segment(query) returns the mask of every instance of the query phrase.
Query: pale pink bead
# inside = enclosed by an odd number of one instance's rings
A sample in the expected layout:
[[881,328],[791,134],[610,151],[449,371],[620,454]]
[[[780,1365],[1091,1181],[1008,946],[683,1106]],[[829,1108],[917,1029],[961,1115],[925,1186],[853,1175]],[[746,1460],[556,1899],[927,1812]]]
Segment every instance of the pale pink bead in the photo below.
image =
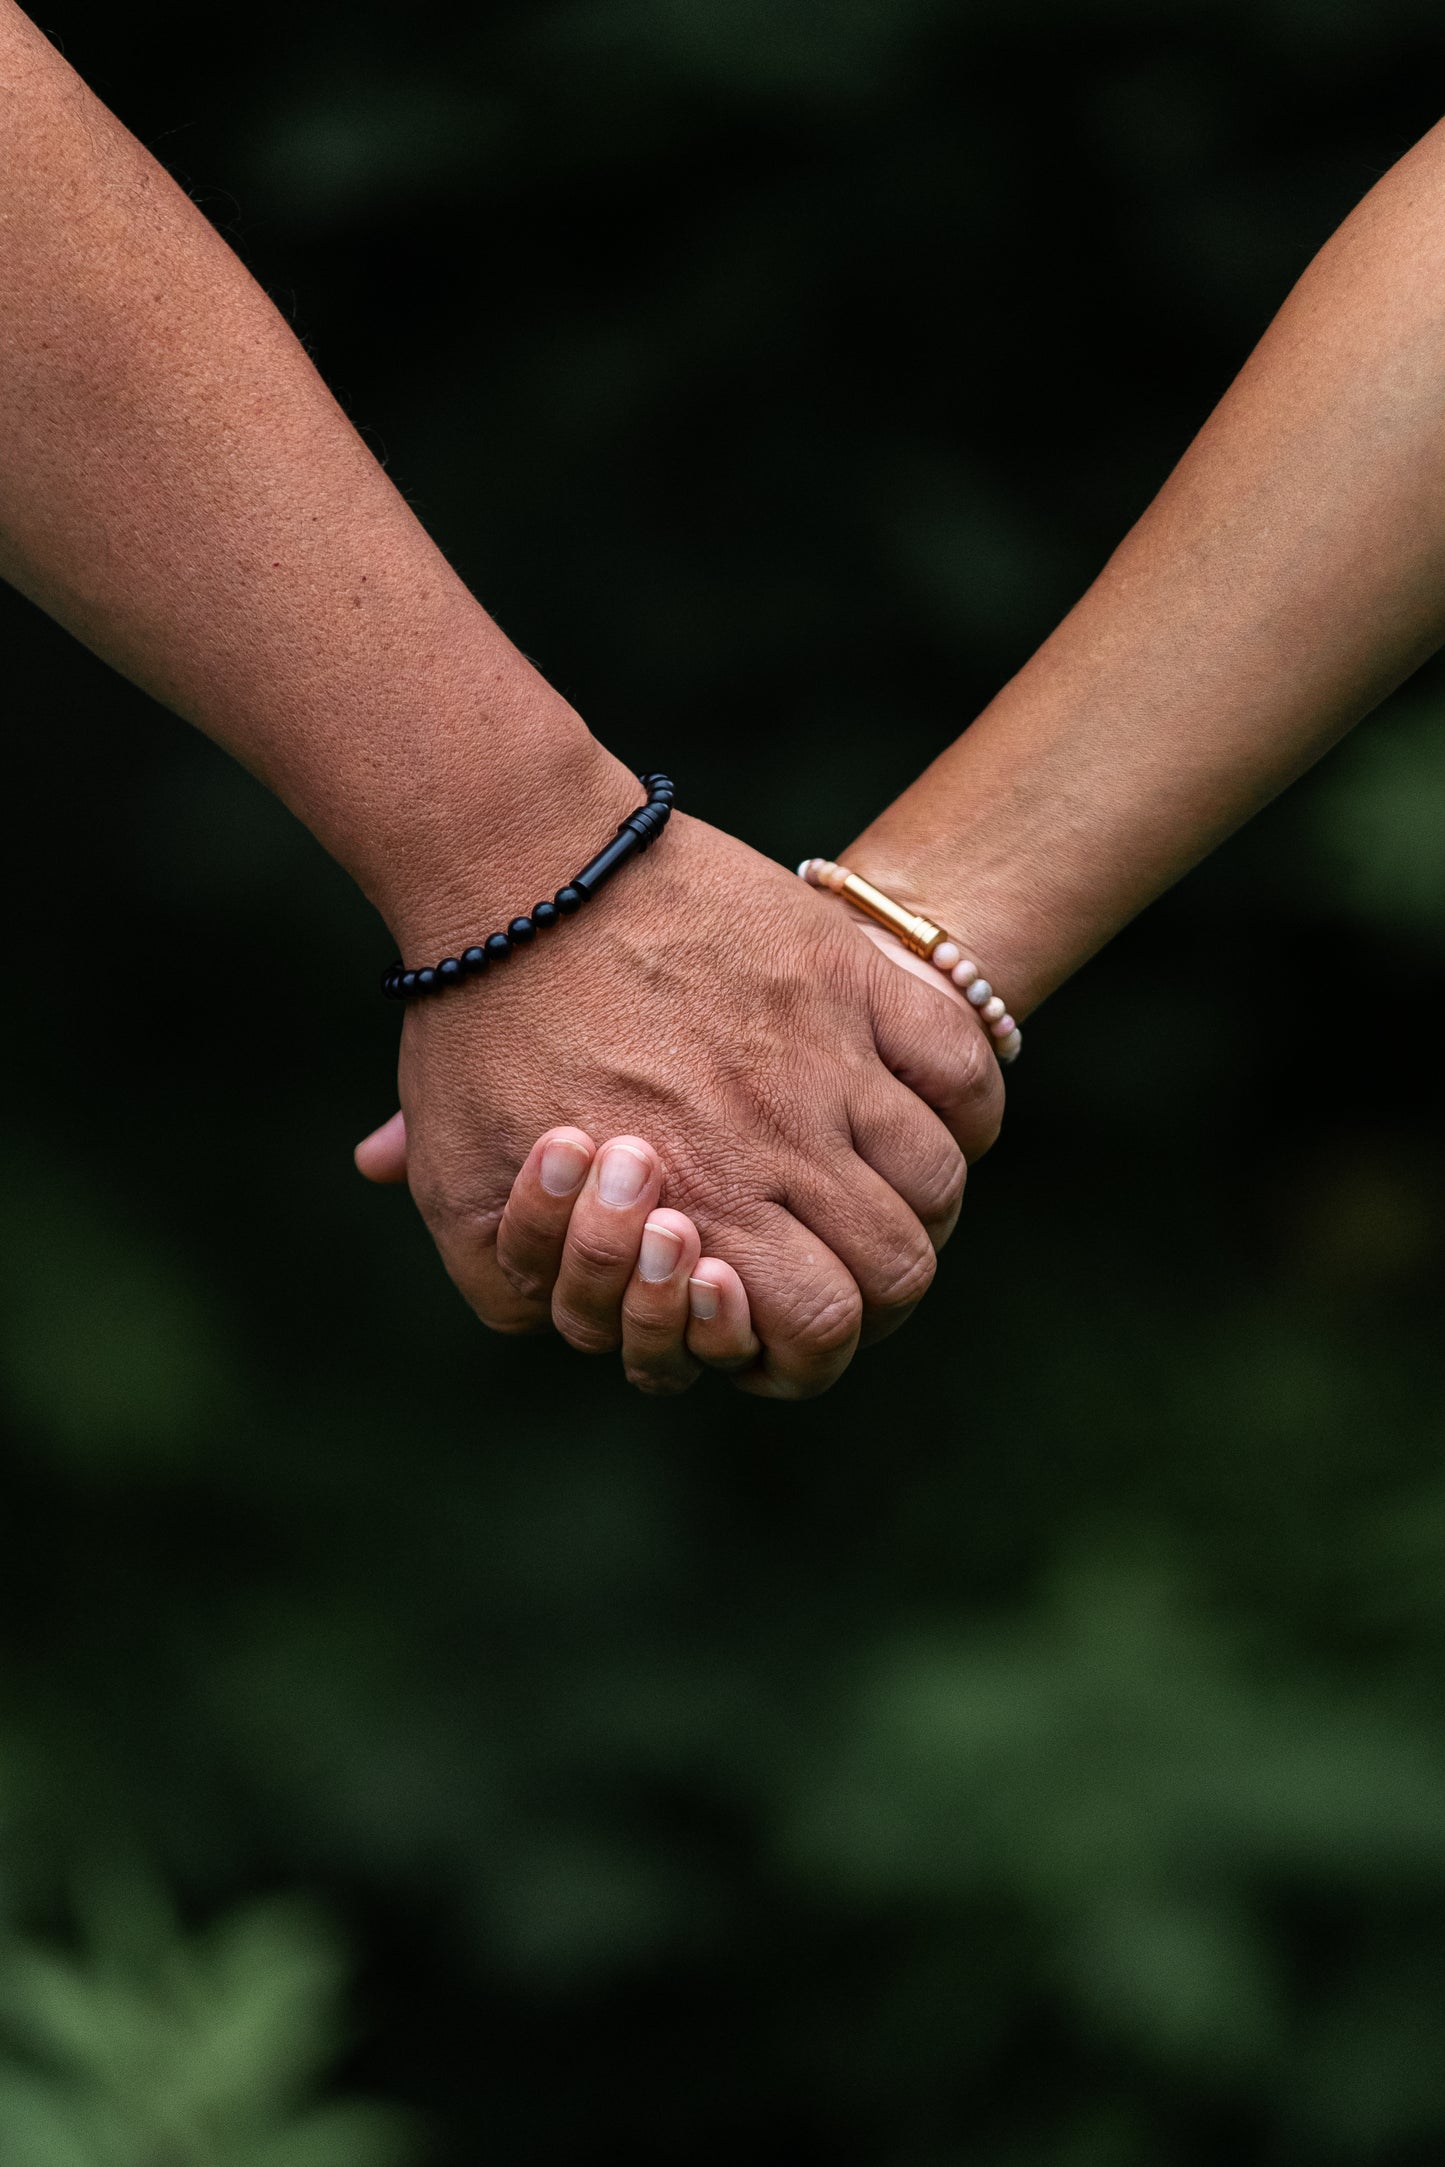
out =
[[971,960],[966,958],[961,960],[955,965],[950,974],[953,983],[961,989],[966,988],[978,977],[978,966]]
[[969,1003],[977,1008],[982,1008],[992,995],[992,988],[986,979],[978,978],[966,990],[965,997]]
[[991,1025],[992,1033],[997,1040],[1001,1041],[1011,1035],[1017,1028],[1015,1021],[1010,1014],[1006,1012]]
[[812,869],[817,861],[813,859],[805,859],[796,867],[797,877],[805,881],[810,881]]
[[1006,1013],[1005,1004],[1001,997],[993,995],[983,1005],[980,1011],[981,1018],[987,1025],[993,1025]]
[[961,951],[957,944],[951,941],[943,940],[933,949],[930,960],[935,967],[946,973],[951,971],[961,958]]
[[998,1059],[1005,1064],[1013,1061],[1017,1056],[1021,1047],[1021,1031],[1016,1027],[1007,1037],[997,1043],[997,1051]]
[[830,864],[824,876],[824,884],[834,892],[840,892],[848,876],[846,868],[836,864]]

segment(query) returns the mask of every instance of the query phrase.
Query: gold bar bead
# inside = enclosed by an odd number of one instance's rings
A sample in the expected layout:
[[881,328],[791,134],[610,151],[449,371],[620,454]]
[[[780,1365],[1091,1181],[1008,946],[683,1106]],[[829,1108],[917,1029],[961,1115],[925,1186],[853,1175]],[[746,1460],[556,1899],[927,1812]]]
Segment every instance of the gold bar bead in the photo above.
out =
[[871,919],[893,931],[910,951],[926,960],[944,937],[943,930],[922,916],[906,910],[858,875],[850,872],[843,881],[840,891]]

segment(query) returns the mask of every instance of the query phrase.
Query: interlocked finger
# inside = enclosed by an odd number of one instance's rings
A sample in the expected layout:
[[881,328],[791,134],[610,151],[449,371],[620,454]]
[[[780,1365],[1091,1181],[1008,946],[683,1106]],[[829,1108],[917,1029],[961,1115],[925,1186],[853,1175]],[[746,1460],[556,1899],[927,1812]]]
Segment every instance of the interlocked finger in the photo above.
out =
[[690,1318],[687,1330],[687,1350],[704,1366],[728,1371],[744,1369],[756,1361],[761,1347],[752,1326],[748,1296],[738,1273],[723,1260],[707,1256],[695,1266],[688,1287]]
[[612,1138],[599,1149],[572,1211],[552,1300],[553,1320],[561,1335],[582,1352],[602,1352],[617,1348],[622,1342],[622,1303],[640,1250],[645,1222],[658,1201],[663,1173],[656,1153],[646,1141],[634,1136]]
[[700,1256],[700,1238],[692,1221],[680,1212],[656,1208],[648,1215],[643,1231],[635,1270],[624,1297],[622,1311],[623,1359],[627,1379],[645,1393],[674,1394],[685,1390],[700,1375],[699,1364],[688,1351],[689,1281]]
[[498,1269],[521,1300],[539,1305],[545,1315],[555,1288],[575,1201],[597,1153],[593,1139],[577,1127],[558,1127],[539,1138],[515,1180],[497,1232],[496,1255]]

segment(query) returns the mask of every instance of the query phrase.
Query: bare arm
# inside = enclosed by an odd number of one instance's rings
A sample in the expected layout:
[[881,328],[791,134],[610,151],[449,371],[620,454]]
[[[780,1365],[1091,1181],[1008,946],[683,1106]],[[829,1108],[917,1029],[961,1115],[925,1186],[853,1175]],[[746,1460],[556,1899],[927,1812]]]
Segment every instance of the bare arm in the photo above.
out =
[[[0,570],[109,660],[240,757],[285,799],[383,911],[407,961],[433,961],[552,895],[638,802],[638,787],[493,624],[450,569],[340,412],[288,327],[200,214],[9,0],[0,0]],[[406,1014],[400,1067],[411,1186],[454,1278],[485,1320],[511,1330],[546,1322],[550,1287],[498,1263],[495,1236],[512,1178],[542,1130],[572,1124],[600,1137],[640,1128],[661,1153],[670,1199],[691,1212],[711,1250],[745,1274],[764,1355],[750,1388],[787,1395],[820,1389],[847,1362],[861,1330],[899,1322],[926,1286],[963,1183],[961,1151],[982,1148],[998,1126],[999,1080],[970,1020],[938,1027],[931,998],[888,966],[800,884],[732,839],[679,813],[659,850],[523,960]],[[608,1345],[593,1320],[560,1306],[555,1318],[574,1345]]]
[[546,819],[563,783],[593,832],[626,809],[633,787],[467,592],[341,412],[289,327],[194,205],[91,93],[11,0],[0,0],[0,571],[111,662],[237,755],[288,802],[390,918],[404,919],[413,901],[442,909],[458,875],[526,877],[523,831],[540,827],[535,856],[552,865]]
[[970,728],[847,852],[849,863],[959,930],[1015,1009],[1025,1013],[1146,904],[1318,756],[1445,639],[1445,123],[1384,177],[1309,267],[1236,382],[1167,484],[1067,620]]

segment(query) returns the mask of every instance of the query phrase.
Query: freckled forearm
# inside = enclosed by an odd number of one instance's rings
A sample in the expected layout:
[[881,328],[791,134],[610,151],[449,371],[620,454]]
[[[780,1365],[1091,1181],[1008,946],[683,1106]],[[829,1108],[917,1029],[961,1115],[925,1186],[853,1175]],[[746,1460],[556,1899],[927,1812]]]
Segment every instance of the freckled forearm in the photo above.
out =
[[1316,259],[1175,474],[1066,622],[976,722],[849,851],[859,868],[957,926],[1019,1011],[1025,1013],[1135,914],[1319,755],[1445,639],[1445,126],[1439,127],[1382,180]]
[[0,571],[101,655],[243,760],[284,798],[380,904],[396,916],[426,884],[486,885],[488,837],[505,838],[510,800],[546,807],[575,788],[579,833],[627,794],[575,715],[507,640],[458,579],[340,410],[289,327],[205,218],[9,0],[0,5]]

